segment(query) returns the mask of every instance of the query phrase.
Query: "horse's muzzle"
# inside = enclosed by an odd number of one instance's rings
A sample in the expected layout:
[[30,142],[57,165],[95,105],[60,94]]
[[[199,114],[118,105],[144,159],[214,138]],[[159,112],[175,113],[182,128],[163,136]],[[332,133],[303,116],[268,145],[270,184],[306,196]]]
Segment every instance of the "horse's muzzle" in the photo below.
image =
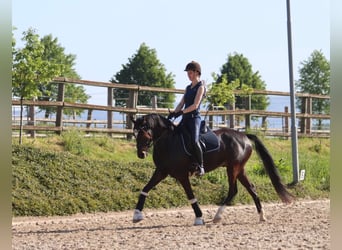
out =
[[145,150],[141,151],[138,151],[137,156],[141,159],[142,159],[146,158],[148,154],[147,151],[143,151]]

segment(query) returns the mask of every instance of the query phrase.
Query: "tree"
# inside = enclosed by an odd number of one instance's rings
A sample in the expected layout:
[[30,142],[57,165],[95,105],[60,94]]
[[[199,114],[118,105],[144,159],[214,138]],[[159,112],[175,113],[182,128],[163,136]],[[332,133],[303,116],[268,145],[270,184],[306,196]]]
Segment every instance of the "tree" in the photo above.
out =
[[[88,102],[87,101],[91,97],[85,93],[85,90],[83,86],[77,86],[73,84],[67,84],[66,87],[64,100],[65,102],[76,103],[80,103],[84,104]],[[83,113],[84,109],[70,108],[63,110],[63,113],[69,116],[72,116],[73,119],[76,119],[76,116],[80,116]]]
[[226,106],[227,104],[231,104],[235,103],[235,99],[234,90],[235,89],[239,86],[239,82],[237,81],[232,83],[228,83],[227,77],[226,73],[220,77],[221,80],[218,84],[218,76],[214,73],[212,74],[214,81],[217,82],[209,85],[208,84],[208,88],[205,100],[204,99],[205,103],[208,103],[208,108],[209,110],[213,110],[215,105],[216,106]]
[[[136,84],[142,86],[147,86],[169,88],[174,88],[175,82],[171,73],[167,74],[164,65],[160,63],[157,57],[156,49],[150,49],[144,42],[132,57],[128,59],[129,63],[122,65],[122,69],[111,78],[110,83]],[[158,99],[158,107],[173,107],[176,95],[168,93],[158,93],[143,91],[139,91],[138,105],[142,105],[151,106],[151,100],[154,95],[156,95]],[[116,89],[114,93],[114,96],[117,106],[125,106],[129,94],[128,90],[122,90]]]
[[[263,80],[262,81],[258,71],[253,73],[252,67],[247,58],[241,54],[235,53],[233,55],[229,54],[227,61],[221,68],[221,75],[218,75],[216,82],[218,84],[222,82],[223,75],[227,78],[227,83],[240,83],[236,87],[236,89],[242,90],[247,88],[251,89],[265,90],[266,86]],[[253,95],[251,99],[251,108],[254,109],[265,110],[269,104],[268,97],[264,96],[257,96]],[[235,106],[239,108],[248,108],[245,96],[236,96]]]
[[[44,47],[44,50],[42,59],[59,64],[63,65],[63,69],[59,76],[71,78],[76,79],[80,79],[80,77],[77,73],[74,68],[75,65],[76,55],[70,54],[65,54],[65,48],[60,45],[57,38],[53,38],[51,34],[45,36],[40,40]],[[87,103],[90,96],[86,95],[84,86],[78,86],[71,84],[66,84],[65,93],[65,101],[69,102],[80,103]],[[58,88],[57,84],[51,82],[47,84],[40,84],[39,88],[42,94],[38,99],[42,101],[56,101],[58,93]],[[64,112],[67,115],[75,117],[76,115],[80,115],[83,111],[83,109],[76,109],[65,109]],[[45,111],[45,118],[49,118],[50,114],[56,113],[56,107],[48,107],[44,106],[39,108]]]
[[[321,51],[315,50],[306,61],[301,62],[301,66],[299,70],[299,80],[295,82],[297,92],[314,94],[329,95],[330,93],[330,64]],[[312,106],[313,112],[318,113],[329,113],[330,105],[330,101],[326,99],[314,99],[312,102]],[[301,109],[303,104],[301,100],[297,100],[297,107]]]
[[[13,49],[12,79],[12,94],[20,98],[20,130],[19,143],[22,143],[21,132],[22,134],[22,125],[23,103],[23,99],[35,99],[42,95],[42,93],[39,86],[48,84],[53,78],[59,75],[63,70],[63,65],[53,61],[43,60],[44,48],[42,43],[40,42],[39,37],[31,27],[28,31],[24,32],[22,40],[26,42],[25,47],[21,49]],[[14,41],[12,45],[16,45]]]
[[22,99],[26,98],[29,99],[36,98],[42,95],[39,85],[47,85],[57,74],[58,76],[63,69],[63,65],[43,59],[44,48],[43,44],[39,41],[39,37],[31,27],[28,31],[24,32],[22,40],[26,42],[25,47],[21,49],[13,49],[12,82],[12,89],[13,95],[21,98]]

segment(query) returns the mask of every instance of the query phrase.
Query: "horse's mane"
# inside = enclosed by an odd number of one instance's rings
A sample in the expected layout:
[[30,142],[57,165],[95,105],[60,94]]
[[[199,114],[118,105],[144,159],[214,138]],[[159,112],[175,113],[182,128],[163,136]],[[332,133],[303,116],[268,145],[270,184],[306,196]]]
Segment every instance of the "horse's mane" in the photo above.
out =
[[156,114],[149,114],[145,116],[145,120],[150,128],[157,128],[159,127],[165,129],[163,128],[174,131],[175,126],[170,120],[163,116]]

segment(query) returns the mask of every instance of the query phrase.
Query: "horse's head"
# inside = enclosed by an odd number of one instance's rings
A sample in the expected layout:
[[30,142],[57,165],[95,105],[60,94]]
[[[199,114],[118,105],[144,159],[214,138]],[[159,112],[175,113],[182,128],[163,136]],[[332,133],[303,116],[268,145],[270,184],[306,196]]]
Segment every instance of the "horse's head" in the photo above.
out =
[[136,120],[132,119],[133,124],[134,122],[133,133],[136,139],[137,155],[138,157],[142,159],[146,157],[147,155],[148,150],[152,144],[153,142],[152,130],[146,120],[145,117],[141,117]]
[[136,138],[137,156],[142,159],[146,157],[149,149],[152,145],[154,140],[157,140],[161,135],[164,131],[174,127],[170,121],[163,117],[155,114],[149,114],[139,118],[135,120],[132,117],[131,119],[134,124],[133,131],[135,138]]

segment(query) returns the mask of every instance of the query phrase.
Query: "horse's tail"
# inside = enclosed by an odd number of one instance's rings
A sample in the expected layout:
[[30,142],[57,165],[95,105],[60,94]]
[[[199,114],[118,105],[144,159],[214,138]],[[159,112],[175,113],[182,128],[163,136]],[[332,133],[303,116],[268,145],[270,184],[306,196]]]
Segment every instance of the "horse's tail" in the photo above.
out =
[[293,198],[292,194],[289,193],[283,183],[282,183],[280,175],[273,160],[273,159],[268,151],[264,145],[261,141],[256,135],[250,134],[246,134],[247,137],[254,142],[255,146],[255,148],[260,158],[261,158],[266,171],[267,172],[276,191],[279,196],[284,203],[291,203],[291,202]]

